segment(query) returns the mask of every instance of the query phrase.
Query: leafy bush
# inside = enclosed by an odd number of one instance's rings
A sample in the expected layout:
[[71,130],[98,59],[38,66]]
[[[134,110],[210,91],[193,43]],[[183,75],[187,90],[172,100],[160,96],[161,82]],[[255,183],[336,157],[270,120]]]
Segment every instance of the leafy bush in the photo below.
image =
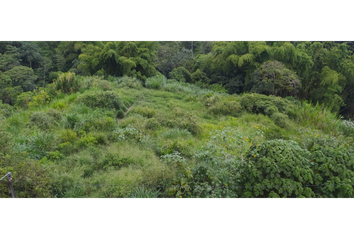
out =
[[60,142],[63,143],[72,143],[78,139],[77,133],[70,129],[64,129],[60,134]]
[[272,114],[271,119],[280,127],[284,128],[288,128],[290,124],[289,119],[290,118],[286,115],[278,112],[276,112]]
[[128,110],[126,108],[119,97],[118,93],[117,93],[113,91],[108,91],[104,92],[96,92],[88,93],[81,95],[77,98],[75,102],[77,103],[81,103],[89,107],[94,108],[105,108],[118,110],[122,109],[124,111]]
[[48,109],[46,114],[51,117],[55,120],[61,120],[62,116],[63,116],[62,113],[54,109]]
[[353,187],[354,179],[354,156],[352,151],[348,151],[348,149],[343,147],[338,147],[322,146],[316,145],[313,150],[311,154],[310,160],[313,165],[312,168],[315,173],[314,177],[314,181],[316,185],[320,185],[317,187],[313,187],[313,191],[314,191],[317,197],[326,197],[324,198],[333,197],[337,198],[350,197],[350,198],[354,197],[354,191]]
[[287,115],[291,117],[293,116],[293,114],[295,107],[293,103],[292,103],[288,100],[280,97],[270,96],[263,95],[254,93],[255,94],[245,94],[241,97],[240,102],[242,108],[252,113],[260,114],[259,113],[266,115],[270,117],[275,113],[279,112]]
[[311,188],[307,187],[306,185],[314,184],[314,173],[311,168],[311,163],[308,159],[309,155],[309,151],[302,149],[295,141],[279,140],[271,140],[258,145],[260,146],[252,146],[247,155],[247,160],[241,163],[241,186],[245,186],[242,190],[242,197],[315,197],[315,195]]
[[8,104],[4,104],[3,105],[2,100],[0,100],[0,119],[4,118],[9,117],[13,114],[14,109],[15,108]]
[[151,77],[147,78],[145,82],[145,86],[148,88],[156,89],[160,89],[162,87],[166,84],[166,77],[163,75],[158,75]]
[[39,90],[41,91],[34,91],[35,93],[33,97],[32,95],[32,99],[28,104],[29,107],[34,107],[42,105],[46,105],[49,104],[50,100],[50,98],[48,94],[43,90]]
[[17,99],[15,105],[16,106],[24,108],[28,108],[29,104],[29,103],[32,99],[33,93],[28,91],[29,92],[24,92],[17,96]]
[[267,140],[281,139],[288,140],[289,140],[287,133],[284,129],[277,126],[273,127],[275,128],[269,128],[264,131],[264,135]]
[[148,119],[145,123],[145,128],[148,129],[155,130],[160,128],[160,124],[156,118],[150,118],[152,119]]
[[170,78],[178,81],[179,82],[186,82],[190,83],[192,81],[191,79],[191,75],[189,71],[183,67],[179,67],[174,69],[169,73],[169,76]]
[[190,170],[188,166],[182,165],[183,169],[178,178],[179,186],[171,187],[170,190],[176,197],[238,197],[242,193],[239,189],[240,183],[240,172],[239,163],[246,160],[243,158],[246,156],[247,152],[252,146],[257,144],[263,132],[257,130],[248,136],[241,133],[230,128],[224,128],[226,129],[214,131],[210,133],[210,139],[205,142],[207,143],[198,150],[193,157],[196,161],[195,165]]
[[81,136],[80,140],[79,141],[79,147],[85,147],[92,146],[98,143],[97,139],[94,137],[93,137],[91,133],[87,134],[86,133],[85,131],[79,131],[79,132]]
[[110,82],[105,80],[102,80],[98,82],[97,87],[100,88],[105,91],[112,90],[111,84]]

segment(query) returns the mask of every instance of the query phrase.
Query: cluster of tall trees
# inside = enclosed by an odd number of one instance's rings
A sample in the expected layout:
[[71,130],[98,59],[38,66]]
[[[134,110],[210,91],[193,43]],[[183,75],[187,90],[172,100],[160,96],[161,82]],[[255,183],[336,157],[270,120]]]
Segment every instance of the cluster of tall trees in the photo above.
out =
[[292,96],[301,100],[306,100],[323,103],[333,111],[352,118],[354,114],[354,59],[353,54],[354,42],[318,42],[236,41],[232,42],[188,41],[154,42],[110,41],[102,42],[74,41],[52,42],[41,41],[37,42],[0,42],[0,99],[3,103],[14,104],[18,95],[50,83],[57,77],[58,73],[70,71],[80,75],[124,76],[133,76],[142,80],[160,73],[167,77],[181,81],[211,85],[216,84],[221,85],[230,93],[254,92],[285,97]]

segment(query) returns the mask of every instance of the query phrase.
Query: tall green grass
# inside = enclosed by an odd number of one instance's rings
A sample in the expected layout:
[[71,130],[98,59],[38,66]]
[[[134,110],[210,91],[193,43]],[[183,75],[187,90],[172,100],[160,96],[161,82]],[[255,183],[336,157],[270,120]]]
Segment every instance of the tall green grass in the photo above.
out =
[[309,126],[309,125],[322,130],[326,132],[335,132],[339,130],[341,126],[340,116],[332,112],[322,104],[317,103],[314,106],[311,102],[309,103],[305,101],[301,103],[301,106],[296,106],[296,116],[298,120],[302,125]]

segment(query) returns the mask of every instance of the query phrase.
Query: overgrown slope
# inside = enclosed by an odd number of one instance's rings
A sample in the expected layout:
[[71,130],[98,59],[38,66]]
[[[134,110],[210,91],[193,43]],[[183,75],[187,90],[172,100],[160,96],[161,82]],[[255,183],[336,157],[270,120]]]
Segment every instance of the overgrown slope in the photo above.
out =
[[[37,90],[34,95],[17,108],[9,109],[1,108],[1,133],[0,176],[11,170],[13,175],[15,190],[18,197],[354,197],[353,185],[354,180],[353,123],[338,120],[336,116],[320,106],[294,100],[256,94],[230,95],[167,79],[161,75],[146,79],[144,84],[133,78],[111,78],[107,81],[97,77],[81,77],[63,74],[63,80],[50,85],[45,89]],[[9,197],[7,182],[1,181],[0,192],[3,197]]]

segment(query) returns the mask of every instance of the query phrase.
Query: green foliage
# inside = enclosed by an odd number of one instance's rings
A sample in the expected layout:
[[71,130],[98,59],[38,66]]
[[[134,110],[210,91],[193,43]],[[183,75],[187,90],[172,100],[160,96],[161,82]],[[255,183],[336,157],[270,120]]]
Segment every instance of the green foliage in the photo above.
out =
[[264,63],[251,75],[251,79],[254,83],[252,90],[253,92],[262,93],[266,93],[275,95],[279,95],[285,97],[289,95],[295,96],[300,86],[300,80],[298,76],[292,71],[288,69],[281,63],[277,61],[269,61]]
[[169,73],[169,76],[170,78],[175,80],[179,82],[186,82],[191,83],[192,81],[191,75],[189,71],[183,67],[179,67],[174,69]]
[[122,76],[126,75],[132,77],[136,77],[143,80],[156,74],[156,70],[153,64],[152,59],[154,55],[156,47],[156,42],[133,42],[126,41],[122,42],[96,42],[85,46],[82,50],[82,54],[80,54],[79,59],[81,62],[78,67],[81,70],[92,75],[101,69],[105,75],[118,76]]
[[35,91],[34,95],[32,96],[32,100],[28,103],[28,107],[31,108],[42,105],[48,105],[50,101],[50,98],[48,94],[43,90],[38,90],[40,91]]
[[12,115],[13,111],[14,110],[12,106],[8,104],[4,104],[3,105],[2,100],[0,100],[0,121],[3,118],[10,117]]
[[32,135],[27,138],[23,143],[24,149],[30,159],[39,160],[48,155],[51,150],[53,150],[53,146],[55,145],[55,135],[52,133],[48,133],[37,131],[35,131]]
[[282,113],[276,112],[271,115],[271,118],[274,122],[276,124],[280,127],[283,128],[289,128],[290,124],[289,117],[286,115]]
[[209,107],[208,112],[209,112],[214,115],[220,114],[224,115],[239,116],[239,114],[242,108],[240,103],[235,101],[225,102],[221,100],[222,101],[219,101]]
[[59,71],[57,72],[50,72],[49,75],[49,81],[52,81],[50,82],[57,80],[60,74],[61,74],[63,73]]
[[101,80],[97,85],[98,88],[100,88],[105,91],[112,90],[111,84],[110,82],[105,80]]
[[191,82],[193,83],[200,82],[205,83],[209,83],[209,79],[204,72],[199,69],[198,69],[193,73],[191,75]]
[[134,77],[122,76],[124,77],[114,78],[113,78],[115,82],[117,82],[120,87],[125,87],[130,88],[141,89],[143,87],[141,81]]
[[312,171],[310,161],[308,160],[309,152],[299,147],[297,143],[288,140],[271,140],[261,144],[258,146],[253,146],[247,154],[247,160],[241,163],[241,185],[246,187],[243,190],[243,197],[315,197],[315,195],[311,188],[304,186],[314,184],[314,172]]
[[28,124],[30,127],[36,126],[41,129],[46,130],[48,130],[51,126],[53,123],[53,118],[47,114],[43,112],[33,112],[30,116],[30,120]]
[[259,94],[245,94],[241,97],[240,102],[242,108],[252,113],[261,114],[263,114],[271,117],[274,113],[282,113],[287,115],[291,117],[293,117],[294,108],[295,108],[294,104],[292,103],[288,100],[280,97],[272,96],[267,96]]
[[119,110],[118,110],[117,114],[117,118],[121,118],[120,119],[124,118],[125,115],[123,110],[121,109]]
[[23,66],[17,66],[3,73],[6,75],[10,77],[13,86],[19,86],[25,91],[32,91],[35,87],[35,82],[37,78],[37,77],[34,73],[33,69]]
[[98,144],[98,142],[96,138],[92,136],[92,134],[91,133],[87,134],[86,133],[85,131],[81,131],[81,138],[79,140],[79,146],[81,147],[85,147],[92,146],[96,144]]
[[29,103],[32,99],[33,93],[31,92],[25,92],[21,93],[21,94],[17,96],[17,99],[15,105],[16,106],[23,108],[28,108],[29,104]]
[[166,83],[166,77],[162,75],[158,75],[151,77],[147,78],[145,82],[145,86],[148,88],[155,89],[159,89],[163,87]]
[[63,93],[72,93],[77,92],[81,89],[82,85],[82,78],[77,76],[75,76],[75,73],[69,72],[65,73],[63,73],[59,75],[57,80],[53,83],[55,83],[55,88],[57,91],[61,91]]
[[122,102],[117,92],[111,91],[106,91],[104,92],[96,92],[86,93],[78,97],[75,102],[77,103],[81,103],[89,107],[94,108],[103,108],[119,110],[121,109],[125,112],[126,108]]
[[70,129],[65,129],[61,131],[60,138],[60,142],[63,143],[72,143],[78,139],[77,133]]
[[147,129],[154,130],[159,129],[161,125],[160,125],[159,121],[155,118],[152,118],[148,119],[145,123],[145,128]]
[[313,189],[317,197],[323,197],[328,198],[332,197],[339,198],[348,197],[352,198],[354,195],[353,183],[354,181],[354,160],[353,153],[342,147],[336,148],[327,146],[323,146],[316,145],[311,155],[311,162],[313,165],[313,170],[315,173],[314,180],[315,178],[315,184],[319,185],[319,187]]
[[314,126],[319,129],[326,131],[337,131],[340,127],[341,123],[338,116],[325,107],[324,104],[321,105],[317,103],[313,107],[313,104],[305,102],[301,102],[301,106],[297,106],[295,110],[297,118],[300,123],[304,125],[310,125]]

